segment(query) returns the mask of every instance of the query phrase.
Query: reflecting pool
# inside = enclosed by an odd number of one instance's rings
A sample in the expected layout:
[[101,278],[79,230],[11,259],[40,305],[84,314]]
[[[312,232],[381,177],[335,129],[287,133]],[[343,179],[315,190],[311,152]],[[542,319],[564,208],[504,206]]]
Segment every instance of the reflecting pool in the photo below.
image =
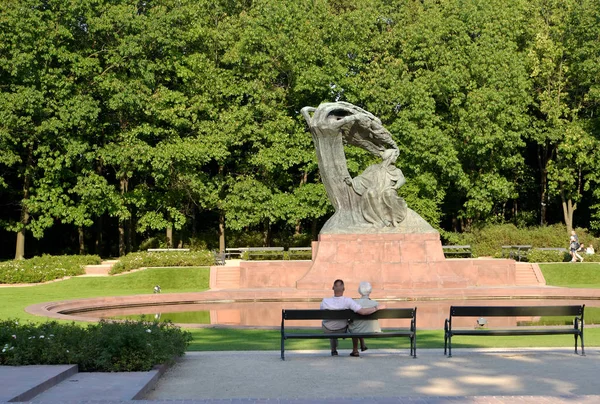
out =
[[[130,307],[125,306],[106,308],[90,311],[86,309],[86,314],[99,318],[122,319],[140,319],[143,315],[146,320],[156,319],[167,320],[190,327],[225,326],[263,328],[274,328],[280,326],[282,309],[319,309],[320,299],[312,301],[232,301],[216,303],[165,304]],[[417,329],[442,329],[451,305],[479,306],[550,305],[586,305],[584,317],[586,325],[600,324],[600,300],[530,299],[508,299],[470,300],[381,300],[390,308],[417,307]],[[551,317],[547,318],[533,317],[498,317],[486,319],[489,327],[526,326],[540,324],[551,325],[570,324],[573,318]],[[455,318],[452,323],[456,327],[476,327],[477,318]],[[286,321],[286,327],[315,327],[320,325],[320,321]],[[408,326],[408,320],[379,320],[382,327],[387,328]]]

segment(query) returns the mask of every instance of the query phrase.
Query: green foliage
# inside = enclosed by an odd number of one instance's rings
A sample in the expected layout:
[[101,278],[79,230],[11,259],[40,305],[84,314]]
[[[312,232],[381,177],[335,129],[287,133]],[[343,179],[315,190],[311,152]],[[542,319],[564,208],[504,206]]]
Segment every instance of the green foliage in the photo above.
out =
[[21,324],[16,320],[0,321],[0,365],[16,366],[31,365],[77,364],[81,372],[110,372],[143,371],[151,370],[154,365],[172,362],[176,356],[183,355],[191,339],[191,335],[167,322],[127,321],[120,323],[102,321],[84,328],[74,324],[60,324],[54,321],[42,324]]
[[[511,224],[502,224],[498,225],[490,225],[474,229],[470,232],[466,233],[441,232],[442,239],[444,245],[471,245],[474,256],[484,256],[501,257],[502,251],[502,246],[515,245],[531,245],[534,249],[528,255],[528,259],[532,262],[563,262],[562,254],[556,254],[556,252],[536,251],[535,248],[569,248],[569,234],[564,225],[538,226],[518,228]],[[596,248],[600,240],[589,234],[586,229],[576,229],[580,242],[586,245],[591,244]],[[592,261],[596,255],[591,257]]]
[[[529,227],[531,228],[518,228],[511,224],[500,225],[486,226],[479,229],[475,229],[470,233],[464,235],[463,240],[466,244],[471,244],[475,255],[478,256],[494,256],[499,257],[501,253],[501,247],[505,245],[531,245],[534,247],[560,247],[569,248],[569,235],[566,230],[565,226],[560,225]],[[580,241],[585,244],[590,243],[597,243],[596,239],[587,234],[586,229],[577,229]]]
[[100,257],[94,255],[76,256],[58,256],[42,255],[44,256],[23,260],[13,260],[0,263],[0,283],[12,284],[19,283],[34,283],[45,282],[69,276],[74,276],[81,275],[85,273],[84,267],[87,265],[100,264],[101,260]]
[[282,251],[284,252],[276,251],[259,251],[255,252],[251,255],[246,251],[241,254],[241,259],[246,260],[312,260],[312,251]]
[[555,262],[567,262],[571,260],[571,256],[568,252],[554,251],[542,251],[534,248],[527,253],[527,261],[532,262],[538,263]]
[[139,268],[146,267],[184,266],[209,266],[215,264],[215,259],[213,255],[210,251],[168,251],[166,252],[140,252],[128,254],[120,259],[111,269],[110,274],[117,274]]
[[[111,247],[100,253],[136,251],[135,231],[151,238],[169,228],[189,234],[216,233],[219,220],[226,226],[230,246],[274,244],[274,230],[306,229],[333,213],[320,179],[313,144],[298,110],[332,100],[350,101],[376,114],[392,134],[400,150],[398,164],[408,180],[400,195],[432,225],[465,229],[509,220],[520,225],[544,222],[567,206],[563,222],[600,230],[599,86],[600,14],[596,0],[451,0],[440,2],[357,0],[348,5],[324,1],[298,2],[294,0],[237,2],[194,0],[52,2],[6,0],[0,10],[0,196],[16,209],[0,214],[0,226],[9,232],[23,231],[38,238],[59,222],[83,233],[81,244],[100,241],[102,228],[112,230]],[[348,147],[346,155],[350,172],[355,176],[378,159]],[[241,233],[263,232],[261,239],[245,241]],[[492,253],[487,246],[480,254]]]

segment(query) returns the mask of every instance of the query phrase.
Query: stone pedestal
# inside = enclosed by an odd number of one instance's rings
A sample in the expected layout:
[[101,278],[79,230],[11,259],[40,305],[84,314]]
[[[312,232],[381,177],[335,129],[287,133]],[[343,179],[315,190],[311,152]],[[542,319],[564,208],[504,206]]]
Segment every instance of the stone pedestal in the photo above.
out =
[[515,285],[515,263],[511,260],[485,260],[445,259],[442,248],[439,233],[429,233],[383,234],[323,234],[319,236],[319,241],[313,245],[313,263],[309,270],[296,283],[297,288],[303,290],[322,290],[331,289],[334,279],[344,279],[347,290],[355,290],[361,281],[369,281],[375,290],[427,289],[444,288],[466,288],[472,286],[486,286]]

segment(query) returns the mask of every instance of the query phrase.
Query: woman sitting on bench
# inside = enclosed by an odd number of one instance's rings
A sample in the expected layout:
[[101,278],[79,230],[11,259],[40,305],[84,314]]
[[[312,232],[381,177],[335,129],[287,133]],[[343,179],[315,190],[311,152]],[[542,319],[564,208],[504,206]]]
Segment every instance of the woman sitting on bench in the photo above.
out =
[[[348,329],[349,333],[377,332],[381,332],[378,320],[351,320]],[[363,308],[369,308],[378,307],[378,303],[374,300],[371,300],[369,296],[372,291],[371,283],[362,281],[359,285],[358,291],[362,298],[354,300]],[[353,345],[353,349],[350,355],[355,357],[359,356],[358,347],[358,343],[360,339],[361,351],[365,351],[369,348],[365,345],[364,338],[352,338]]]

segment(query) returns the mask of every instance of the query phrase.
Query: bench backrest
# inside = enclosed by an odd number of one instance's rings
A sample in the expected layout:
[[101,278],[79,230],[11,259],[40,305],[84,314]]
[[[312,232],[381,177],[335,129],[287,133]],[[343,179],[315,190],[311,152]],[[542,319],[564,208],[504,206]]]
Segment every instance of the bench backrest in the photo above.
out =
[[483,317],[504,316],[508,317],[517,316],[577,316],[583,317],[583,314],[585,305],[573,305],[569,306],[483,306],[450,306],[450,316],[477,317]]
[[282,310],[282,320],[318,320],[323,319],[327,320],[352,319],[373,320],[376,319],[391,319],[405,318],[407,319],[416,317],[416,307],[414,308],[382,309],[377,311],[370,315],[364,316],[356,313],[351,310],[322,310],[314,309],[300,310],[296,309],[286,310],[287,309]]
[[188,252],[191,250],[188,248],[150,248],[146,250],[149,252]]

